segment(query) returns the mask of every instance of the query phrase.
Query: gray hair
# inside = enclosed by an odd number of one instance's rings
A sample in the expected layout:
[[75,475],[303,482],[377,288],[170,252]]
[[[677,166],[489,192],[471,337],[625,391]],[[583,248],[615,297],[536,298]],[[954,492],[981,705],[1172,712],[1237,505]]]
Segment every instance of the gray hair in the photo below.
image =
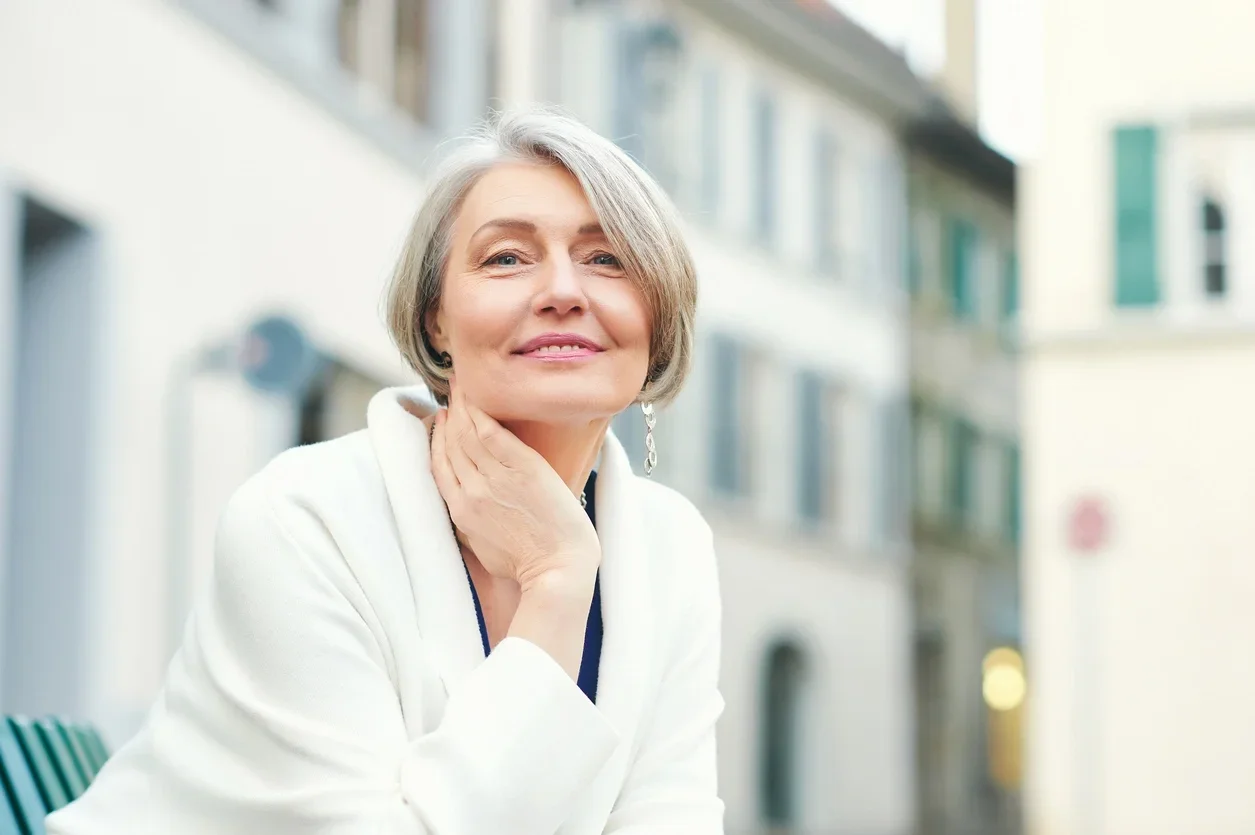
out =
[[629,278],[640,287],[649,307],[652,330],[648,375],[637,401],[665,406],[677,397],[691,365],[697,298],[696,272],[674,205],[659,185],[612,142],[575,119],[551,108],[535,108],[493,116],[470,135],[438,166],[431,179],[429,194],[419,209],[393,275],[388,294],[387,319],[390,333],[407,363],[421,376],[439,402],[446,401],[448,393],[447,370],[441,367],[426,333],[427,318],[439,308],[453,223],[467,193],[487,171],[504,162],[523,161],[560,165],[571,173],[580,184]]

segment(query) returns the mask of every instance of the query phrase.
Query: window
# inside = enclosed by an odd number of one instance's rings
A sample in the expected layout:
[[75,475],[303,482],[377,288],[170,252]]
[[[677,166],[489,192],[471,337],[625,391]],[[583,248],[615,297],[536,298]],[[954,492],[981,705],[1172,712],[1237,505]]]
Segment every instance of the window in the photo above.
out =
[[885,183],[882,175],[883,163],[879,154],[870,154],[862,160],[858,179],[862,186],[863,203],[860,209],[863,225],[861,247],[862,262],[860,267],[869,286],[879,289],[882,285],[885,262],[883,247],[886,224],[885,208],[889,201],[888,196],[884,193]]
[[882,286],[896,292],[902,285],[904,272],[907,267],[902,256],[907,232],[905,228],[905,212],[907,198],[903,163],[896,153],[890,152],[879,159],[879,211],[880,234],[877,239],[878,249],[877,261],[884,273]]
[[776,232],[776,185],[777,181],[776,138],[776,108],[773,99],[764,91],[757,95],[753,109],[753,168],[751,172],[751,204],[753,231],[761,243],[768,244],[773,242]]
[[700,74],[700,168],[699,204],[702,211],[712,218],[717,215],[721,192],[720,184],[721,164],[720,146],[721,126],[720,88],[719,77],[715,68],[708,65]]
[[338,55],[341,65],[347,70],[355,75],[360,75],[362,71],[361,52],[362,0],[341,0],[339,7],[338,28]]
[[976,254],[977,236],[975,227],[965,220],[954,218],[949,221],[948,236],[949,259],[948,270],[948,283],[951,311],[956,318],[968,320],[975,317],[977,310],[976,290],[977,286]]
[[873,413],[874,437],[878,440],[874,476],[876,482],[873,522],[872,529],[881,545],[893,545],[908,539],[908,519],[912,489],[912,462],[916,447],[912,410],[901,397],[881,398]]
[[1014,318],[1018,312],[1019,298],[1019,273],[1018,256],[1014,251],[1010,251],[1005,256],[1002,269],[1001,316],[1002,320],[1009,320]]
[[907,272],[908,290],[913,297],[918,296],[922,286],[923,268],[921,246],[921,218],[912,214],[908,232],[908,259]]
[[805,683],[805,658],[801,650],[792,643],[781,642],[774,645],[768,653],[764,678],[762,709],[761,811],[764,821],[770,826],[787,827],[798,823],[798,785],[803,777],[801,744],[805,737],[802,719],[803,698]]
[[427,48],[428,38],[428,13],[426,0],[395,0],[395,80],[393,97],[396,104],[417,119],[425,119],[427,115],[429,57]]
[[746,349],[731,338],[720,336],[712,339],[711,352],[712,371],[711,388],[712,427],[710,456],[712,485],[718,491],[727,495],[742,496],[749,493],[751,437],[748,376],[751,371]]
[[950,524],[958,530],[967,530],[973,515],[974,498],[977,494],[975,481],[978,440],[976,431],[972,425],[961,418],[954,418],[951,423],[950,444],[950,466],[947,502]]
[[391,0],[390,4],[381,6],[367,0],[339,0],[337,31],[337,47],[340,64],[349,72],[371,86],[377,94],[390,101],[416,119],[423,120],[428,117],[430,61],[429,44],[431,23],[428,0]]
[[910,490],[913,508],[919,519],[934,523],[943,522],[948,512],[949,500],[948,478],[951,441],[951,423],[941,411],[927,401],[915,399],[911,407],[911,458],[908,464],[911,479]]
[[1223,297],[1227,291],[1227,253],[1226,220],[1224,211],[1217,201],[1209,197],[1204,199],[1202,207],[1204,267],[1204,289],[1207,297]]
[[1157,259],[1156,190],[1157,136],[1155,128],[1146,126],[1119,127],[1114,134],[1114,193],[1115,215],[1114,241],[1115,263],[1115,304],[1122,307],[1142,307],[1156,305],[1160,298]]
[[797,499],[799,516],[806,520],[816,522],[830,520],[834,514],[837,491],[837,468],[835,459],[836,417],[836,397],[832,386],[819,373],[801,370],[796,376],[795,395],[797,427],[796,445]]
[[837,156],[837,144],[830,130],[821,127],[815,136],[814,190],[815,255],[818,268],[823,272],[836,273],[838,269],[837,191],[838,187]]
[[1006,536],[1009,541],[1016,546],[1020,544],[1021,532],[1021,473],[1020,450],[1018,444],[1012,444],[1008,446],[1006,453],[1007,457],[1005,473],[1007,481],[1005,494],[1007,498],[1005,521]]
[[922,477],[926,470],[922,464],[922,456],[925,445],[923,424],[925,409],[921,401],[913,397],[909,406],[910,460],[911,479],[909,486],[910,503],[913,510],[923,507],[923,498],[926,492],[922,483]]
[[383,382],[361,373],[335,360],[330,360],[298,399],[298,422],[295,443],[301,445],[317,443],[342,436],[365,427],[367,407],[372,397],[385,386]]
[[674,194],[680,172],[675,157],[677,79],[683,47],[678,29],[665,21],[659,20],[642,23],[624,18],[616,23],[616,58],[614,88],[614,131],[618,145],[645,168],[664,189]]

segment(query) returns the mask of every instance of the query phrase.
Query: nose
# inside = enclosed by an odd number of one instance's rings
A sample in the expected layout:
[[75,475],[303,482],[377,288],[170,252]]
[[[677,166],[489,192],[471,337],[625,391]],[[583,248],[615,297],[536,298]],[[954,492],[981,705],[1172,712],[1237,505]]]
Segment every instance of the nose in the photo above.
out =
[[539,272],[540,282],[535,299],[535,312],[540,313],[554,313],[560,316],[588,310],[588,301],[579,267],[575,264],[567,253],[563,252],[549,259],[545,269]]

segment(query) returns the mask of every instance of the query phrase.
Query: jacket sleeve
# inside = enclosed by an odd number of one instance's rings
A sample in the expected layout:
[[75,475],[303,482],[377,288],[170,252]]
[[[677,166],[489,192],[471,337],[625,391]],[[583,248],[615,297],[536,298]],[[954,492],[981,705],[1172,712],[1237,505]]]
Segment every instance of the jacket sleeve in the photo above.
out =
[[[107,768],[76,814],[68,813],[52,832],[73,834],[110,832],[373,833],[377,835],[477,835],[502,832],[552,835],[617,746],[616,733],[560,666],[542,650],[521,638],[505,639],[449,697],[440,725],[430,733],[409,739],[383,643],[387,640],[329,531],[315,515],[287,500],[273,502],[255,478],[231,499],[220,523],[210,592],[200,602],[151,724],[151,754],[120,761],[112,776]],[[152,830],[86,824],[95,814],[127,805],[109,796],[110,787],[138,783],[126,770],[142,771]]]
[[717,795],[716,725],[725,705],[718,686],[721,650],[721,608],[718,575],[711,531],[704,521],[698,521],[691,551],[695,556],[690,573],[673,579],[678,595],[673,633],[680,637],[666,666],[645,736],[633,763],[624,788],[605,829],[605,835],[717,835],[723,834],[724,805]]

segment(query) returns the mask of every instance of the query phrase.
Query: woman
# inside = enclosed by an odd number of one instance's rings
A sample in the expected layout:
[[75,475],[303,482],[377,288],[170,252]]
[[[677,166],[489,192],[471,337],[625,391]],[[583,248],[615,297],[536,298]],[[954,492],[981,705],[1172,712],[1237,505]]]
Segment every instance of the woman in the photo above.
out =
[[489,126],[440,168],[405,246],[390,293],[389,325],[399,348],[445,410],[426,401],[422,389],[386,390],[372,399],[364,432],[283,453],[231,497],[219,527],[213,580],[199,600],[162,692],[141,733],[115,756],[81,800],[48,819],[52,835],[354,833],[468,835],[720,833],[724,808],[715,791],[715,725],[723,705],[719,692],[720,608],[711,532],[694,508],[675,492],[633,475],[623,450],[607,429],[612,416],[637,401],[647,413],[675,398],[689,369],[696,301],[696,276],[674,212],[663,192],[614,145],[571,119],[540,111],[509,116]]

